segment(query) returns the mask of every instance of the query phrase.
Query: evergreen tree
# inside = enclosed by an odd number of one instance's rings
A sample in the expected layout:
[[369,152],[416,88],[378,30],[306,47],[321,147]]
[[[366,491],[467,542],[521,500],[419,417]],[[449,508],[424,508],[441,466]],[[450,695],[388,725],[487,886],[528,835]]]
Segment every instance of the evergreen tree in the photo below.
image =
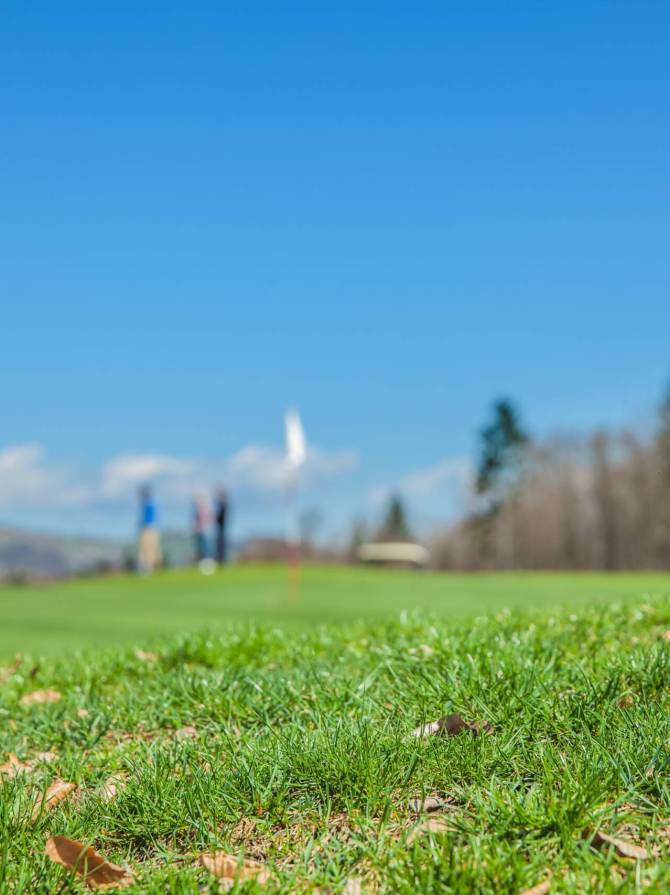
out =
[[413,537],[410,529],[404,504],[402,500],[398,495],[394,495],[390,499],[384,520],[378,532],[378,539],[381,541],[412,541]]
[[495,494],[517,464],[520,450],[529,440],[521,425],[518,412],[510,399],[500,399],[494,404],[492,421],[481,430],[481,452],[476,483],[478,493],[485,495]]

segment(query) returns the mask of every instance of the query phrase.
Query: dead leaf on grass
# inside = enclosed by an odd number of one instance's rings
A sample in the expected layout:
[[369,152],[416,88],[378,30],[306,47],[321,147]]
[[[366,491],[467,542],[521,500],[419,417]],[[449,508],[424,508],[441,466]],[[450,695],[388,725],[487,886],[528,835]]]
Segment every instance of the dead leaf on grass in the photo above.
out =
[[133,876],[128,870],[106,860],[92,849],[79,841],[63,836],[52,836],[47,842],[45,850],[46,855],[53,861],[77,873],[91,889],[103,889],[129,886],[133,881]]
[[77,715],[79,718],[83,718],[88,717],[89,713],[90,714],[88,709],[84,708],[79,708],[77,711]]
[[342,895],[362,895],[362,880],[358,877],[348,877],[342,890]]
[[46,689],[48,690],[38,690],[24,695],[20,700],[20,704],[23,706],[33,706],[33,705],[50,703],[59,701],[62,697],[61,693],[55,690]]
[[451,714],[441,718],[436,721],[423,725],[415,729],[411,734],[415,737],[425,737],[433,735],[438,735],[455,736],[466,730],[476,736],[482,733],[490,733],[494,730],[488,722],[471,722],[467,721],[457,714]]
[[446,818],[438,815],[421,822],[414,827],[409,834],[408,839],[409,844],[419,837],[425,834],[435,834],[442,835],[453,831],[453,827],[448,822]]
[[13,779],[20,774],[31,772],[33,769],[32,765],[22,762],[15,753],[8,753],[8,760],[2,765],[0,765],[0,775],[1,775],[9,779]]
[[148,663],[155,663],[159,661],[159,656],[153,652],[149,652],[139,649],[135,651],[135,655],[138,660]]
[[128,774],[123,771],[109,777],[102,786],[100,792],[100,798],[105,802],[110,802],[127,786]]
[[198,737],[198,731],[196,727],[192,725],[188,725],[179,729],[175,731],[175,738],[180,740],[187,739],[193,739]]
[[546,895],[550,892],[551,882],[550,880],[545,880],[544,882],[540,883],[535,886],[523,891],[520,895]]
[[56,760],[57,756],[55,752],[51,751],[35,752],[32,759],[38,763],[50,763]]
[[220,851],[209,854],[204,854],[199,857],[199,863],[219,879],[234,880],[238,878],[242,881],[252,879],[262,885],[268,882],[270,876],[262,863],[248,859],[242,861],[235,856]]
[[634,705],[635,701],[634,697],[630,694],[626,694],[619,700],[618,705],[621,708],[626,708],[630,707]]
[[39,800],[33,812],[32,821],[36,821],[44,810],[51,810],[76,789],[76,784],[64,781],[59,778],[55,778],[51,785],[47,789],[44,797]]
[[665,631],[664,631],[662,635],[663,639],[667,641],[670,641],[670,629],[669,629]]
[[438,796],[429,796],[423,799],[417,798],[409,800],[409,808],[412,813],[417,814],[435,812],[446,806],[445,800]]
[[598,850],[608,845],[614,848],[616,854],[622,857],[638,860],[643,860],[648,859],[649,855],[645,848],[626,841],[608,835],[598,830],[591,838],[590,844],[594,849]]
[[6,666],[0,667],[0,683],[4,683],[9,680],[20,667],[22,663],[21,657],[17,656],[14,662],[11,666]]

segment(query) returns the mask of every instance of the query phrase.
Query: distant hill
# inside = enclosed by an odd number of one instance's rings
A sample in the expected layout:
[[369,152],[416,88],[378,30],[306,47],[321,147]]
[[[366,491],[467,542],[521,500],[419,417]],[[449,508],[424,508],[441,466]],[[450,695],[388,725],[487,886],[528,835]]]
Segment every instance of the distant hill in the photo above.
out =
[[[19,577],[36,578],[59,578],[74,575],[107,571],[127,567],[127,563],[134,560],[135,548],[131,541],[65,536],[0,526],[0,580]],[[242,562],[285,562],[287,553],[286,542],[280,537],[250,537],[238,543],[229,544],[229,558]],[[193,538],[188,532],[169,529],[161,532],[161,544],[166,563],[171,567],[189,566],[193,563]],[[300,553],[304,562],[341,562],[343,557],[340,552],[328,548],[303,545]]]
[[122,567],[127,548],[123,542],[103,539],[64,536],[0,527],[0,579],[21,576],[47,578],[60,577],[105,569]]

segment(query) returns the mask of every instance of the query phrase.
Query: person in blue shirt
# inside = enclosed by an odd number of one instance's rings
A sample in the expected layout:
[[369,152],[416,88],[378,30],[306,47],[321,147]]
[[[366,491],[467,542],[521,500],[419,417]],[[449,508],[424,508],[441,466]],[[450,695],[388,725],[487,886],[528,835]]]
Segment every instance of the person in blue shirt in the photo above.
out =
[[157,524],[157,509],[149,486],[145,485],[139,491],[140,503],[140,519],[138,545],[138,570],[140,574],[149,574],[156,570],[161,564],[161,556],[160,539]]

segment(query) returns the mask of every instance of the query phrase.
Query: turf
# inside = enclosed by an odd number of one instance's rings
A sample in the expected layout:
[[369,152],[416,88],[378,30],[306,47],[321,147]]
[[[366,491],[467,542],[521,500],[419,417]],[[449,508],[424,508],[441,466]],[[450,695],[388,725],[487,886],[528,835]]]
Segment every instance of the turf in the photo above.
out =
[[401,610],[425,609],[450,620],[506,608],[552,608],[558,605],[576,606],[653,594],[670,594],[670,575],[649,573],[614,574],[566,573],[464,575],[419,574],[345,568],[305,568],[299,601],[289,598],[285,569],[276,567],[229,568],[209,578],[192,571],[175,571],[146,579],[129,576],[84,579],[41,586],[0,587],[0,659],[20,652],[57,654],[69,649],[148,641],[174,632],[204,630],[223,631],[229,623],[255,619],[295,630],[323,623],[349,623],[357,619],[378,620],[397,618]]
[[[265,892],[342,893],[347,879],[359,878],[364,892],[415,893],[444,892],[517,893],[552,876],[552,892],[667,892],[670,882],[667,845],[670,834],[670,645],[662,635],[670,625],[670,600],[659,596],[550,614],[545,611],[490,614],[473,622],[410,612],[392,620],[283,630],[275,626],[246,624],[218,635],[170,637],[154,646],[156,657],[137,658],[132,648],[110,648],[79,657],[21,663],[0,688],[0,762],[10,750],[28,762],[37,750],[54,750],[55,760],[0,786],[0,891],[17,893],[69,892],[81,886],[42,854],[48,834],[63,834],[89,843],[108,858],[129,866],[137,877],[132,893],[216,892],[216,882],[194,859],[216,848],[262,860],[271,873]],[[479,735],[412,737],[414,727],[452,712],[493,727]],[[408,800],[434,794],[445,800],[442,832],[420,832]],[[31,823],[34,801],[55,774],[78,785],[75,793]],[[649,859],[635,862],[589,845],[596,828],[647,848]],[[25,708],[18,700],[37,688],[61,692],[60,701]],[[128,784],[110,803],[100,797],[104,779],[123,770]],[[187,725],[196,728],[194,738],[180,739],[175,732]],[[438,587],[433,579],[416,579],[416,587]]]

